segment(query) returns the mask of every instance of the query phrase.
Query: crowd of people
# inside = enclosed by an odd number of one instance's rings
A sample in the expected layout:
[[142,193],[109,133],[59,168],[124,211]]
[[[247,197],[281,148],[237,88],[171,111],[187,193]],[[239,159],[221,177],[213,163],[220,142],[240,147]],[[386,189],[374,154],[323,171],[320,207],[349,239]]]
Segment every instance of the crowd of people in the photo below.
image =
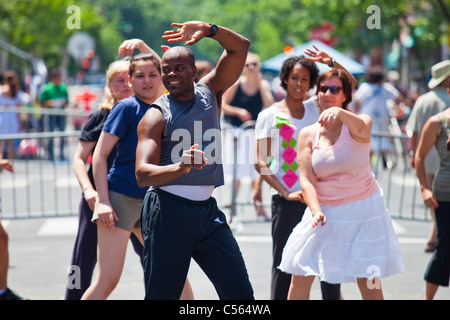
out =
[[[271,296],[273,300],[308,299],[313,279],[319,277],[324,301],[342,299],[340,284],[356,281],[364,299],[384,299],[380,279],[405,271],[401,250],[378,184],[371,170],[371,155],[388,152],[389,147],[384,139],[373,140],[372,131],[385,131],[395,109],[397,116],[412,113],[404,128],[412,131],[411,148],[425,204],[433,212],[434,222],[426,250],[434,252],[426,272],[426,299],[433,299],[439,286],[448,286],[450,274],[449,212],[450,194],[450,61],[445,61],[432,67],[429,92],[407,107],[405,94],[384,80],[384,73],[376,68],[370,68],[362,85],[329,54],[314,47],[307,50],[304,56],[292,56],[285,60],[279,75],[283,98],[275,100],[268,82],[262,78],[260,57],[249,51],[250,43],[245,37],[225,27],[196,21],[176,23],[161,37],[170,44],[185,42],[185,46],[164,47],[162,57],[140,39],[127,40],[119,48],[120,57],[130,56],[137,48],[141,53],[130,58],[115,61],[108,68],[104,104],[88,118],[84,125],[73,161],[73,168],[82,189],[77,239],[74,246],[71,264],[79,266],[82,278],[80,289],[67,286],[65,299],[106,299],[119,283],[129,238],[141,260],[145,284],[145,299],[194,299],[195,295],[187,277],[190,261],[194,259],[212,282],[221,299],[254,299],[253,290],[240,249],[223,213],[212,196],[214,189],[224,184],[224,170],[230,159],[222,163],[222,144],[220,132],[222,116],[233,128],[230,141],[240,140],[240,128],[244,122],[254,121],[254,136],[250,145],[242,142],[239,158],[250,152],[255,158],[238,161],[238,180],[248,174],[252,179],[255,204],[261,202],[261,184],[265,181],[271,188],[271,218],[257,205],[255,214],[271,221],[273,242]],[[59,72],[55,72],[41,94],[42,106],[63,109],[69,100]],[[193,53],[188,47],[207,37],[217,41],[225,51],[214,65],[196,62]],[[7,241],[2,241],[0,249],[0,298],[19,299],[7,286]],[[13,76],[8,75],[0,97],[12,108],[21,105]],[[64,116],[51,115],[49,126],[64,131]],[[434,145],[439,162],[433,166],[426,164]],[[319,74],[316,62],[328,65],[330,70]],[[0,165],[9,171],[13,171],[9,160],[4,160]],[[0,224],[0,239],[7,239],[7,233]],[[53,143],[49,143],[49,158],[54,159]],[[60,157],[64,158],[64,141],[60,142]],[[95,263],[98,267],[97,277],[91,282]],[[85,170],[90,154],[93,163]],[[375,266],[377,271],[374,277],[370,270]],[[229,153],[225,143],[224,158]]]

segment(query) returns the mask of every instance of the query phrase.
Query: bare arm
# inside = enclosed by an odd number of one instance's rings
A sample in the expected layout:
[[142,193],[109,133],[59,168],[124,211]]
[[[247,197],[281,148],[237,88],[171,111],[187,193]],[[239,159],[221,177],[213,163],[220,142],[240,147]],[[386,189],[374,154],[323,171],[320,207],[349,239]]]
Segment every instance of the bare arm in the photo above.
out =
[[263,108],[266,108],[270,106],[275,103],[275,100],[272,93],[269,82],[261,77],[263,76],[261,74],[260,88],[260,92],[263,103]]
[[348,128],[352,137],[356,140],[363,143],[370,142],[372,123],[370,116],[363,114],[359,115],[341,108],[339,107],[332,107],[325,110],[320,114],[318,122],[323,125],[329,125],[334,123],[338,119],[344,123]]
[[111,205],[109,198],[109,192],[107,176],[108,172],[107,159],[111,151],[119,140],[117,136],[103,131],[100,136],[95,150],[93,156],[93,173],[98,195],[98,213],[100,222],[104,224],[105,227],[112,229],[115,227],[114,220],[118,220],[118,219]]
[[225,114],[231,116],[235,116],[239,118],[242,122],[245,122],[251,120],[252,116],[250,112],[243,108],[236,106],[231,105],[231,103],[237,91],[239,85],[239,81],[236,82],[236,83],[232,85],[229,89],[224,92],[222,102],[222,109],[224,113]]
[[436,142],[437,138],[440,133],[440,126],[439,119],[433,115],[426,123],[423,129],[420,141],[416,151],[415,157],[416,173],[419,180],[423,198],[424,203],[427,207],[436,208],[438,207],[438,204],[434,194],[432,191],[432,186],[429,185],[426,173],[425,166],[425,160],[429,152],[433,146]]
[[[222,96],[225,91],[233,84],[237,81],[244,67],[248,51],[251,42],[241,35],[225,27],[219,26],[217,34],[213,38],[225,49],[216,65],[216,68],[209,74],[199,81],[211,88],[216,96]],[[172,26],[181,28],[178,30],[166,31],[162,38],[170,43],[174,43],[186,41],[186,45],[193,45],[210,34],[210,24],[198,21],[191,21],[184,23],[172,23]]]
[[306,50],[305,53],[307,55],[306,59],[313,61],[322,63],[334,68],[343,70],[347,75],[350,80],[351,78],[351,84],[353,90],[356,87],[357,81],[355,77],[346,69],[340,64],[336,61],[334,65],[332,67],[332,60],[333,58],[327,53],[323,51],[321,51],[315,46],[313,46],[314,48],[317,52],[315,52],[309,49]]
[[446,147],[447,145],[447,150],[450,151],[450,134],[447,140]]
[[[153,107],[147,111],[143,118],[138,125],[138,143],[136,151],[136,176],[137,182],[140,187],[165,185],[176,178],[188,173],[192,169],[202,169],[206,164],[207,159],[203,157],[203,152],[197,149],[198,145],[192,146],[190,150],[185,150],[179,163],[163,166],[159,166],[161,150],[161,139],[164,129],[165,123],[162,114],[158,109]],[[195,164],[194,159],[201,155],[202,159],[202,164]]]
[[159,55],[150,47],[142,40],[136,38],[134,39],[125,40],[120,46],[118,50],[118,55],[122,57],[129,56],[131,56],[135,50],[139,50],[142,53],[150,53],[157,57],[157,58],[161,63],[161,59]]
[[326,222],[326,218],[321,209],[318,198],[315,186],[316,186],[316,178],[312,166],[312,145],[314,130],[314,126],[309,126],[300,131],[298,139],[298,148],[297,157],[299,164],[299,171],[301,178],[301,186],[303,193],[303,198],[306,204],[310,209],[313,215],[313,227],[319,224],[320,221],[323,226]]
[[269,164],[271,145],[271,138],[264,138],[262,139],[256,140],[255,153],[255,167],[259,174],[260,173],[262,179],[265,181],[281,195],[284,198],[291,201],[303,201],[301,194],[301,191],[291,193],[276,177],[270,168],[268,162]]
[[411,160],[411,164],[414,169],[415,165],[415,155],[417,148],[418,132],[416,131],[414,131],[410,139],[410,149],[413,155],[414,155]]
[[97,192],[92,185],[86,170],[86,166],[87,160],[92,151],[96,145],[96,141],[80,141],[79,143],[73,159],[73,169],[82,190],[85,199],[89,207],[93,212],[94,208],[95,202],[97,198]]

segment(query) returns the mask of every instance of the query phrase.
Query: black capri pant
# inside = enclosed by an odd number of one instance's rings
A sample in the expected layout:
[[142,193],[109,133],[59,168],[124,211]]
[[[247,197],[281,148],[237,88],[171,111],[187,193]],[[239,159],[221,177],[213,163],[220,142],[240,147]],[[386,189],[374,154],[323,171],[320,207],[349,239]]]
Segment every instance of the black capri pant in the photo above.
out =
[[444,202],[438,201],[439,206],[435,211],[435,215],[437,230],[437,244],[436,249],[429,263],[425,272],[425,280],[438,285],[447,287],[449,285],[450,271],[450,202]]

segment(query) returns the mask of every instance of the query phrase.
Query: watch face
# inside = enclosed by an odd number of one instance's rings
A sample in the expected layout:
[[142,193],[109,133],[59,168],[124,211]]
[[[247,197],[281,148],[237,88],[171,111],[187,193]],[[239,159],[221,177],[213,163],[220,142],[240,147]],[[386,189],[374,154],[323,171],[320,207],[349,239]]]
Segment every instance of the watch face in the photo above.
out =
[[210,24],[210,33],[209,37],[213,37],[218,32],[218,28],[217,25],[213,24]]

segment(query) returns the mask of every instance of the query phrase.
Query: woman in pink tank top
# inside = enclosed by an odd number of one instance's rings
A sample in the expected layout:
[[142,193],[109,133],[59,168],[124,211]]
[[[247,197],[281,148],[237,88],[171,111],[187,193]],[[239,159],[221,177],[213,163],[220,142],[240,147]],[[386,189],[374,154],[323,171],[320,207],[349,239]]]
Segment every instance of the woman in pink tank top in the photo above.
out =
[[298,140],[298,158],[303,196],[308,206],[302,220],[294,229],[284,249],[280,270],[293,274],[288,299],[308,299],[314,278],[318,276],[320,280],[332,283],[357,282],[363,299],[383,299],[380,278],[404,271],[403,261],[397,237],[395,233],[378,184],[370,169],[369,153],[372,121],[368,115],[358,115],[346,110],[352,98],[351,76],[342,70],[333,69],[322,74],[317,81],[317,93],[321,114],[317,123],[301,130]]

